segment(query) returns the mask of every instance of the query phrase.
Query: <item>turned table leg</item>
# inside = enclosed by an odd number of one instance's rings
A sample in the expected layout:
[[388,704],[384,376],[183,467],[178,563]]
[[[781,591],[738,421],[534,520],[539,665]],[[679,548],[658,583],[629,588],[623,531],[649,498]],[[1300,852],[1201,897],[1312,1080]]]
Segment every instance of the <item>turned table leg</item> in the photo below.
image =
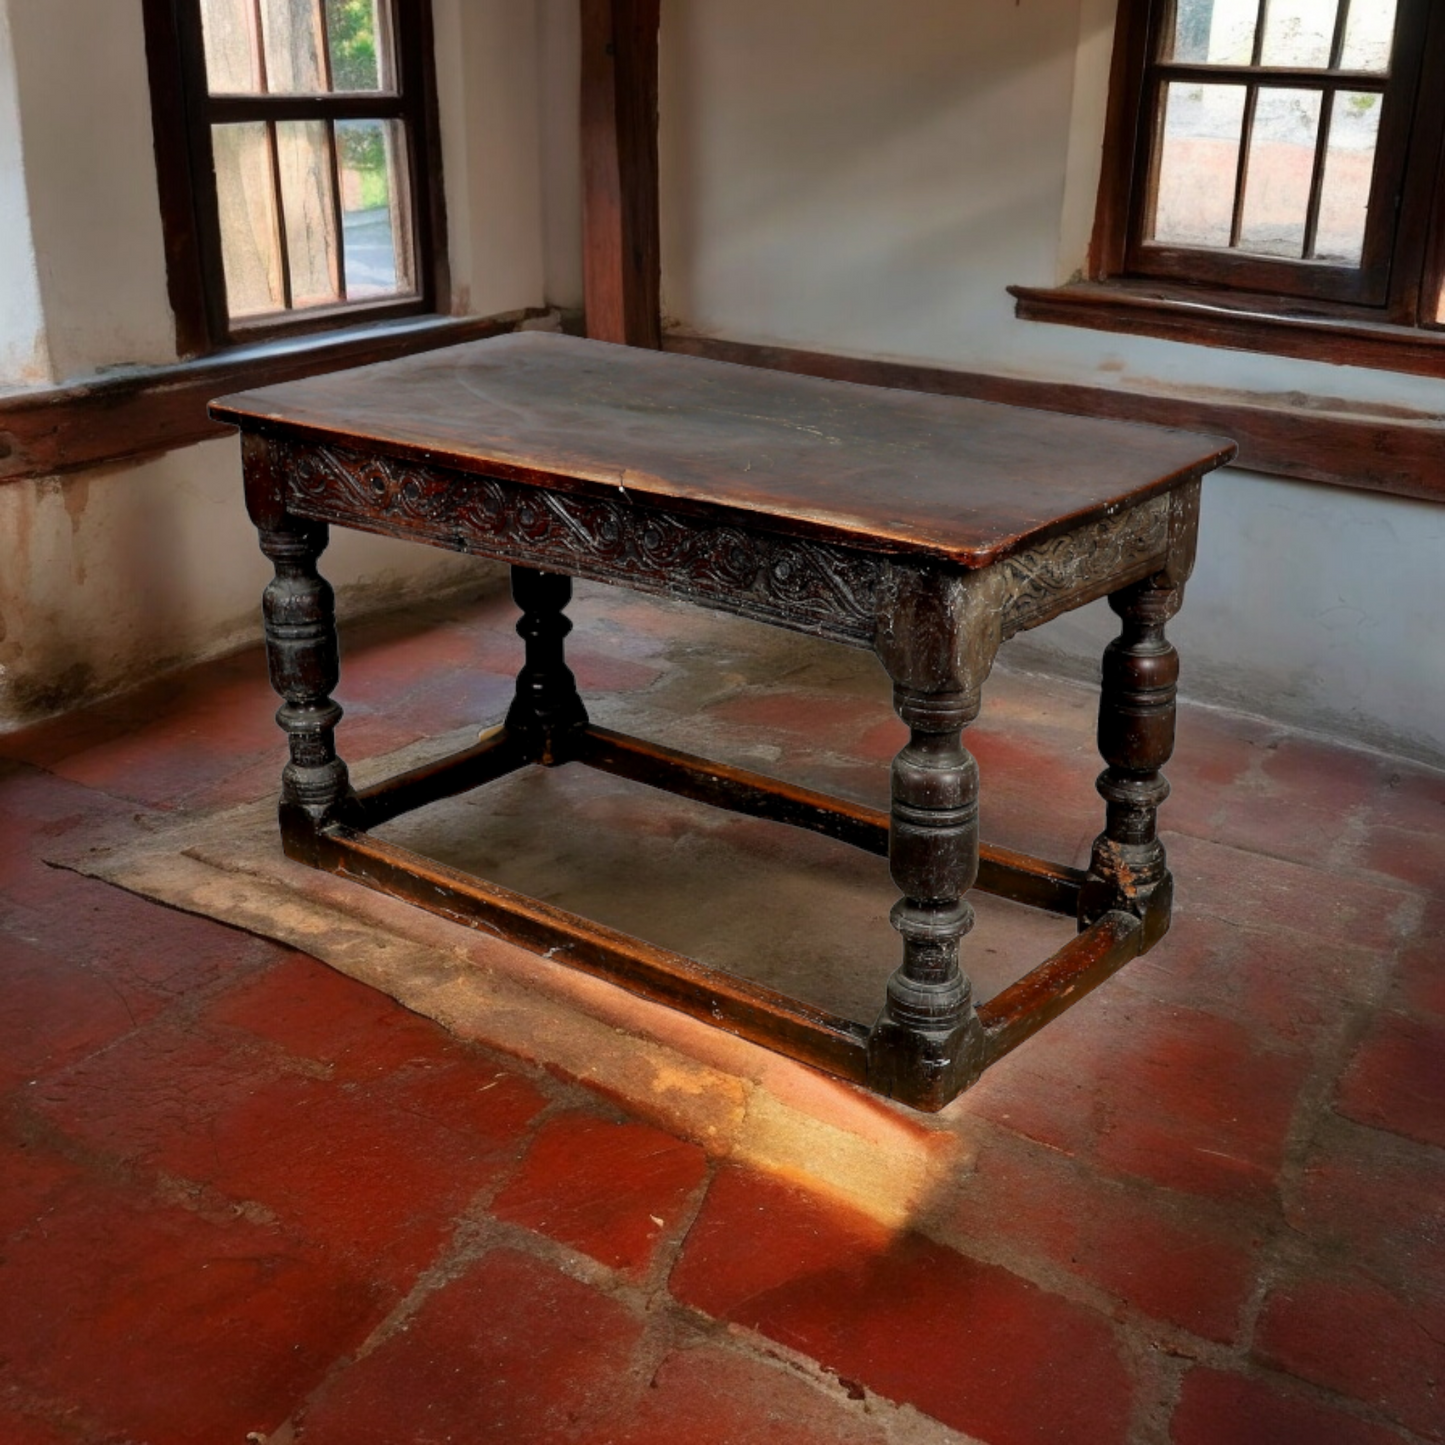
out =
[[571,577],[514,565],[511,572],[513,597],[523,614],[515,626],[525,645],[525,662],[516,680],[516,692],[505,721],[508,733],[517,736],[541,764],[550,765],[568,761],[567,738],[588,725],[588,717],[573,676],[565,661],[564,643],[573,626],[564,611],[572,596]]
[[875,1090],[924,1110],[938,1110],[968,1085],[982,1068],[982,1030],[974,1010],[971,984],[960,963],[960,942],[973,925],[973,909],[964,896],[976,881],[979,863],[978,768],[962,741],[964,728],[978,716],[983,685],[999,643],[998,581],[991,575],[949,575],[899,568],[891,574],[881,608],[875,647],[894,683],[894,705],[910,734],[892,766],[889,848],[890,872],[902,895],[889,916],[903,940],[903,962],[889,979],[884,1005],[868,1039],[868,1082]]
[[1087,881],[1080,897],[1080,924],[1085,927],[1110,910],[1132,912],[1144,922],[1143,948],[1151,946],[1169,927],[1173,885],[1157,830],[1157,811],[1170,792],[1161,771],[1174,747],[1178,654],[1163,631],[1182,603],[1182,587],[1160,576],[1127,587],[1110,596],[1110,605],[1122,620],[1121,633],[1105,651],[1097,737],[1100,754],[1107,765],[1096,785],[1106,804],[1106,827],[1094,843]]
[[903,962],[888,981],[885,1005],[870,1040],[870,1072],[886,1093],[922,1108],[940,1108],[969,1080],[976,1032],[971,983],[960,964],[960,942],[974,924],[973,908],[963,895],[974,885],[978,870],[978,768],[962,741],[962,728],[978,714],[978,699],[955,693],[927,695],[897,687],[894,704],[911,735],[893,762],[889,849],[890,873],[902,893],[889,918],[903,940]]
[[268,668],[272,685],[283,701],[275,717],[289,738],[290,760],[283,770],[280,812],[284,845],[288,854],[311,862],[316,831],[335,817],[351,797],[347,766],[336,752],[334,732],[343,710],[330,695],[339,678],[339,654],[332,587],[318,573],[316,564],[329,539],[327,524],[280,516],[273,525],[258,528],[261,548],[274,564],[275,575],[262,596]]

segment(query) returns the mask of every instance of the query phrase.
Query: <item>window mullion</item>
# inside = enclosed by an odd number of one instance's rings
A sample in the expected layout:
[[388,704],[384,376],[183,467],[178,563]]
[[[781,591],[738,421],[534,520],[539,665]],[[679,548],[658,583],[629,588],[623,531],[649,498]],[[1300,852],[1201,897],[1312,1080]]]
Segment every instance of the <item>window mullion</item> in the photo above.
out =
[[1333,87],[1325,87],[1321,97],[1321,109],[1307,205],[1302,257],[1311,260],[1315,258],[1319,219],[1322,199],[1325,168],[1327,158],[1335,100],[1337,93]]
[[1230,249],[1238,248],[1241,237],[1244,205],[1258,96],[1258,86],[1251,84],[1247,89],[1245,103],[1241,122],[1240,147],[1237,159],[1229,244]]

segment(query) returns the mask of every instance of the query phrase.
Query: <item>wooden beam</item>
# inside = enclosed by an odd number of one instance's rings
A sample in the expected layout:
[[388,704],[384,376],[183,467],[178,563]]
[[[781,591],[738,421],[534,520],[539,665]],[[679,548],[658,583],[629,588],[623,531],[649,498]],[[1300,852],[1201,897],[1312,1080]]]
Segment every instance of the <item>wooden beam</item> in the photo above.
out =
[[659,0],[580,0],[582,37],[581,92],[584,275],[587,334],[591,338],[653,348],[661,346],[657,120]]
[[207,403],[222,395],[485,338],[514,330],[522,321],[546,313],[533,309],[492,317],[428,317],[226,351],[175,364],[129,369],[79,382],[0,394],[0,483],[68,473],[100,465],[126,463],[232,433],[232,427],[209,418]]

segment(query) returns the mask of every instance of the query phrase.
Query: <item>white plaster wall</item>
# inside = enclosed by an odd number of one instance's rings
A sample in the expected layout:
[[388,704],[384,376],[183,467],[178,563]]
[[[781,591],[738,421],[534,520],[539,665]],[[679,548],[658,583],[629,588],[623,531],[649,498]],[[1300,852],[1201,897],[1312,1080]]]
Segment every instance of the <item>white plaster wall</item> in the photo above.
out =
[[[239,444],[230,437],[172,453],[140,466],[108,469],[0,487],[0,533],[7,554],[0,575],[0,711],[21,720],[133,682],[170,666],[254,642],[260,635],[260,594],[272,572],[259,551],[241,499]],[[487,565],[338,528],[321,566],[339,588],[343,611],[362,609],[488,578]]]
[[41,384],[52,379],[23,166],[19,100],[8,3],[0,3],[0,279],[0,386]]
[[[1340,407],[1405,406],[1445,417],[1445,387],[1439,381],[1015,320],[1008,283],[1055,284],[1084,265],[1097,183],[1114,5],[1106,0],[756,0],[664,0],[661,113],[664,306],[675,324],[733,338],[1082,383],[1341,398]],[[1442,611],[1442,511],[1439,507],[1231,472],[1209,485],[1200,564],[1176,632],[1186,653],[1186,692],[1445,762],[1445,672],[1436,630]],[[1113,619],[1095,609],[1016,643],[1016,658],[1091,672]]]
[[163,362],[175,358],[173,321],[168,304],[163,243],[155,177],[140,0],[9,0],[10,25],[21,118],[24,164],[50,357],[55,375],[63,379],[113,364]]
[[542,192],[538,74],[538,20],[534,0],[434,0],[438,78],[454,310],[462,314],[488,315],[542,303],[543,289]]
[[[140,0],[0,0],[0,388],[81,376],[113,365],[175,358],[155,179]],[[230,648],[258,637],[258,600],[268,573],[242,506],[238,447],[231,439],[188,448],[145,464],[0,487],[0,728],[133,683],[162,668]],[[439,93],[456,311],[483,314],[542,304],[543,297],[542,194],[537,77],[538,20],[532,0],[437,0]],[[355,613],[468,583],[484,574],[482,564],[402,543],[339,532],[322,565],[346,608]]]
[[583,303],[582,228],[580,202],[580,11],[576,0],[537,0],[539,51],[539,98],[543,168],[543,204],[545,292],[548,305],[567,310],[581,310]]

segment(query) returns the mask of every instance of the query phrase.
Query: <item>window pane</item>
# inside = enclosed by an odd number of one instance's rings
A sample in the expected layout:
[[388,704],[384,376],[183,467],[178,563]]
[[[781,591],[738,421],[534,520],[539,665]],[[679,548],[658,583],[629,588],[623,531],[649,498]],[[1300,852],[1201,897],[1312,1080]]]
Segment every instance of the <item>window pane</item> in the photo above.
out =
[[257,40],[254,27],[255,11],[251,0],[202,0],[201,13],[208,88],[212,94],[258,92],[260,87]]
[[1163,137],[1152,228],[1153,239],[1161,242],[1202,246],[1229,246],[1245,91],[1242,86],[1171,83],[1165,86]]
[[1337,11],[1337,0],[1269,0],[1261,63],[1267,66],[1328,67]]
[[414,292],[414,270],[410,244],[409,191],[405,173],[405,155],[401,124],[387,121],[348,121],[336,123],[343,217],[343,227],[348,301]]
[[268,91],[275,93],[316,93],[325,91],[323,76],[319,0],[263,0],[262,6]]
[[1246,64],[1251,61],[1259,0],[1176,0],[1174,31],[1166,59],[1195,64],[1206,63]]
[[1341,64],[1343,68],[1384,72],[1388,69],[1396,15],[1396,0],[1352,0],[1347,25]]
[[324,0],[326,23],[330,47],[333,87],[336,91],[372,91],[393,88],[391,59],[387,47],[388,29],[380,0]]
[[326,122],[283,122],[277,124],[277,146],[293,307],[331,303],[339,300],[335,215],[332,199],[332,174]]
[[1314,257],[1357,266],[1361,259],[1382,99],[1378,93],[1338,92],[1334,98],[1322,188]]
[[1261,88],[1258,98],[1248,168],[1240,238],[1241,249],[1273,256],[1300,258],[1303,254],[1307,213],[1321,106],[1321,92]]
[[229,312],[234,319],[283,309],[284,303],[276,211],[267,126],[260,122],[213,126],[212,133],[224,268]]

